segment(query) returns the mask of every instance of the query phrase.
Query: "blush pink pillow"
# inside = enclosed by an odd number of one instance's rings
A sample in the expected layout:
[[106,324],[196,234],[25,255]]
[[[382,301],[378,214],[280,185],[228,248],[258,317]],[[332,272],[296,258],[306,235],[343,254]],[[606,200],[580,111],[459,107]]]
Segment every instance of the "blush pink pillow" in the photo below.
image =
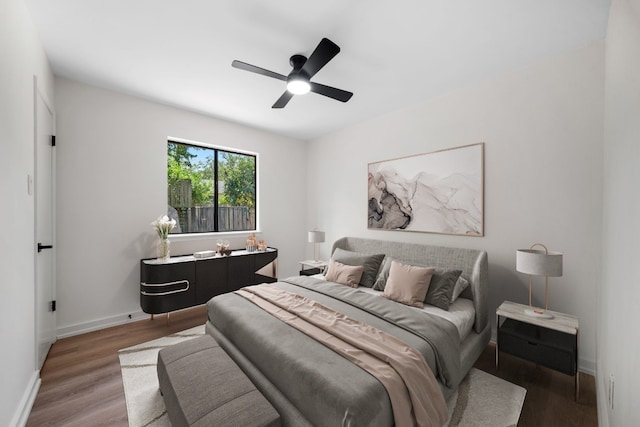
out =
[[384,290],[383,296],[391,300],[404,304],[421,308],[424,306],[424,302],[429,286],[432,277],[435,271],[434,267],[419,267],[401,263],[397,261],[392,261],[389,271],[389,275]]
[[354,266],[346,265],[330,259],[325,277],[326,280],[346,285],[354,288],[358,287],[360,281],[364,270],[364,266]]

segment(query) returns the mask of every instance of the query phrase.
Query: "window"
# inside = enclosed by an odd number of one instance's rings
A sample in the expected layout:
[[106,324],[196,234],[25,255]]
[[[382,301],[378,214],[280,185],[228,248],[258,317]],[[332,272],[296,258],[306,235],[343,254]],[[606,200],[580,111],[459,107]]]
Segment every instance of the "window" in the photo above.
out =
[[178,222],[171,233],[191,233],[245,231],[256,231],[256,194],[257,180],[256,167],[257,155],[232,151],[216,147],[169,140],[167,148],[168,210],[167,215]]

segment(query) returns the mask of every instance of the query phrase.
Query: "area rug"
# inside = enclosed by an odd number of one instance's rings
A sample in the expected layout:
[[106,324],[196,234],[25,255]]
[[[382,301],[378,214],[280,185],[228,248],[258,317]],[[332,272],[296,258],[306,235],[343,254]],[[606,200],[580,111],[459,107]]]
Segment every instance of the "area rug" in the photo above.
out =
[[518,421],[526,393],[526,389],[489,374],[473,367],[458,387],[458,391],[448,400],[449,414],[449,421],[447,426],[492,427],[506,427],[517,426]]
[[205,330],[203,325],[144,343],[123,349],[118,352],[120,362],[129,422],[130,427],[171,427],[166,411],[163,399],[159,391],[159,385],[157,377],[157,354],[160,349],[203,335]]
[[[130,427],[171,427],[167,414],[163,399],[159,392],[156,367],[158,351],[163,348],[202,335],[204,331],[204,325],[121,350],[119,354],[129,422]],[[473,368],[461,383],[457,392],[449,399],[448,406],[450,417],[447,426],[501,427],[516,426],[518,421],[526,393],[525,389],[479,370]]]

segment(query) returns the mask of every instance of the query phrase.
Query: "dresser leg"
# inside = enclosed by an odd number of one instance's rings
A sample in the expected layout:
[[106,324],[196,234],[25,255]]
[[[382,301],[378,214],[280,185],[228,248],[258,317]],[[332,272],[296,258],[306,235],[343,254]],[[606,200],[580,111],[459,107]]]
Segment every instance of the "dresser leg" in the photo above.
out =
[[578,365],[579,359],[578,355],[579,353],[579,329],[576,329],[576,350],[575,361],[576,365],[575,384],[575,399],[576,403],[578,402],[579,398],[579,369]]
[[496,370],[500,369],[499,368],[499,319],[499,315],[496,314],[496,341],[495,354],[495,358]]

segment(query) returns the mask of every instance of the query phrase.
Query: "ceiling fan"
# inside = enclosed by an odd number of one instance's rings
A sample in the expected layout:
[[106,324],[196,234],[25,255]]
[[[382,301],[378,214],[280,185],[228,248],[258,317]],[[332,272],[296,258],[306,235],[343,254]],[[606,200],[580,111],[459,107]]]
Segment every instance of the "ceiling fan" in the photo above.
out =
[[252,72],[287,82],[287,89],[277,101],[273,104],[272,108],[284,108],[294,95],[300,95],[308,93],[310,91],[342,102],[346,102],[352,97],[353,93],[332,87],[309,81],[310,79],[334,57],[340,52],[340,48],[333,42],[327,38],[323,38],[308,59],[305,56],[298,54],[291,56],[290,63],[293,68],[289,75],[287,76],[236,60],[232,61],[232,67]]

